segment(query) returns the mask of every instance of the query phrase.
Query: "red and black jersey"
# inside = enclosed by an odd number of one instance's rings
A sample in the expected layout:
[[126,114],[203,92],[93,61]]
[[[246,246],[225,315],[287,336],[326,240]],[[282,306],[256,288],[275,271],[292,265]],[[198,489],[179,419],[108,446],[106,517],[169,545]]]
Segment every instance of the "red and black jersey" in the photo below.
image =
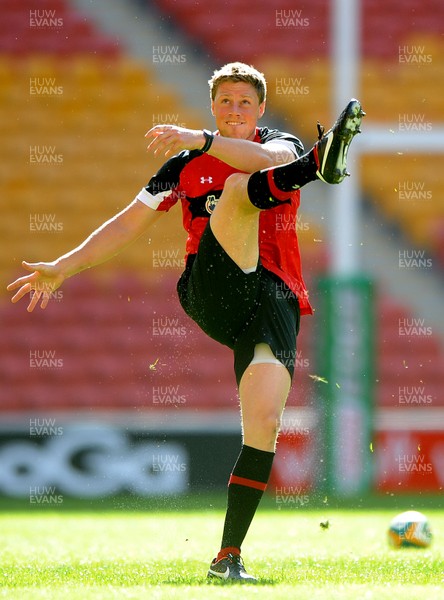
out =
[[[200,239],[211,215],[222,193],[226,179],[232,174],[240,171],[218,159],[198,150],[184,150],[167,161],[151,179],[146,187],[142,189],[137,198],[155,210],[167,211],[180,200],[182,207],[184,227],[188,234],[186,245],[186,256],[197,253]],[[275,208],[261,212],[259,226],[259,252],[262,265],[267,269],[280,277],[297,296],[300,304],[301,314],[312,314],[312,309],[308,300],[308,294],[302,275],[300,254],[297,235],[297,213],[300,203],[300,190],[291,193],[291,198]],[[263,127],[256,129],[255,142],[264,144],[273,140],[280,140],[292,143],[292,149],[298,157],[303,153],[303,146],[299,139],[289,134]]]

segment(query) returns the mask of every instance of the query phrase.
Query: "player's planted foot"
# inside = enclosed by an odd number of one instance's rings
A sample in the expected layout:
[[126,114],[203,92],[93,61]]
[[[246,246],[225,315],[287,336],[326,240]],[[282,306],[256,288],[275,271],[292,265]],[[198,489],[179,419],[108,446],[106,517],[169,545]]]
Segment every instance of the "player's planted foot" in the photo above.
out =
[[318,122],[317,126],[319,135],[318,140],[313,149],[317,159],[318,165],[317,176],[323,181],[330,184],[338,184],[349,174],[346,170],[347,152],[353,138],[357,133],[360,133],[360,125],[365,113],[362,109],[360,102],[355,99],[351,99],[347,106],[341,114],[331,129],[325,134],[324,129]]
[[233,583],[242,583],[257,584],[257,579],[247,573],[240,555],[230,553],[225,557],[218,560],[215,558],[212,562],[207,576],[209,580],[216,580]]

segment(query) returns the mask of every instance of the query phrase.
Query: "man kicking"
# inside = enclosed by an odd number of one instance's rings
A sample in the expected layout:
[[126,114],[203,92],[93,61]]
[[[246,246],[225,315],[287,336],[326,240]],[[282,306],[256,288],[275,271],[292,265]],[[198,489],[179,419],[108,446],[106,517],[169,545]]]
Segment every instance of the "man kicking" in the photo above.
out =
[[[258,126],[266,105],[266,82],[262,73],[244,63],[230,63],[215,72],[210,80],[211,108],[217,131],[193,130],[171,125],[158,125],[147,131],[148,151],[168,159],[130,204],[91,234],[81,245],[51,262],[21,263],[29,273],[10,284],[7,290],[18,290],[11,300],[15,302],[34,290],[27,311],[32,311],[39,302],[45,309],[52,294],[67,278],[111,258],[147,231],[150,226],[180,200],[182,206],[184,226],[188,234],[186,245],[186,266],[176,288],[184,310],[209,336],[233,350],[235,374],[239,392],[243,436],[242,447],[229,479],[227,508],[219,552],[212,562],[208,574],[210,579],[256,583],[256,579],[245,570],[241,556],[241,547],[267,484],[272,467],[281,417],[292,381],[300,316],[312,312],[302,274],[296,227],[301,187],[318,179],[331,184],[340,183],[345,177],[348,148],[364,116],[359,101],[352,99],[327,134],[318,123],[318,140],[306,155],[300,140],[290,134]],[[281,220],[295,224],[284,231],[276,226]]]

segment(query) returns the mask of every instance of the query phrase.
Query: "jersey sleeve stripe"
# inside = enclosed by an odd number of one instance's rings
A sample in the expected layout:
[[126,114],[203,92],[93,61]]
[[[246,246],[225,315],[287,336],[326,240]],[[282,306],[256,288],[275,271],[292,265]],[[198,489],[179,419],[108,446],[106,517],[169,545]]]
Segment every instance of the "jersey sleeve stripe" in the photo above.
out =
[[284,146],[292,152],[295,156],[297,159],[299,156],[298,151],[294,141],[287,140],[279,138],[270,141],[265,144],[266,145],[277,145]]
[[161,192],[155,195],[154,195],[149,192],[144,188],[137,194],[136,199],[140,201],[154,210],[157,210],[159,206],[163,201],[168,194],[172,193],[169,191],[165,192]]

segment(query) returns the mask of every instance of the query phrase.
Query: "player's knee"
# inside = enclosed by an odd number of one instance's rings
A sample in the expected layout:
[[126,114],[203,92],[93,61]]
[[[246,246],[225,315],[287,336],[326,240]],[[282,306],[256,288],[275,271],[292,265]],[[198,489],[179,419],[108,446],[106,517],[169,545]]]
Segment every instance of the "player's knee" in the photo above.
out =
[[247,187],[248,175],[241,173],[234,173],[228,177],[225,183],[222,197],[223,196],[226,200],[232,198],[238,201],[244,197],[247,197]]
[[257,416],[257,428],[261,431],[263,436],[271,440],[275,440],[276,439],[280,429],[281,419],[281,415],[276,411],[272,409],[268,409],[259,412]]
[[271,451],[275,451],[277,438],[280,428],[280,415],[272,410],[263,410],[260,407],[255,413],[254,419],[248,423],[243,422],[243,433],[244,443],[263,450]]
[[242,173],[232,173],[226,180],[224,186],[224,190],[231,191],[246,191],[247,184],[249,175]]
[[244,214],[256,214],[258,211],[250,202],[247,190],[247,186],[249,175],[242,173],[234,173],[228,177],[225,183],[223,192],[218,204],[228,207],[230,211],[235,211],[239,210]]

